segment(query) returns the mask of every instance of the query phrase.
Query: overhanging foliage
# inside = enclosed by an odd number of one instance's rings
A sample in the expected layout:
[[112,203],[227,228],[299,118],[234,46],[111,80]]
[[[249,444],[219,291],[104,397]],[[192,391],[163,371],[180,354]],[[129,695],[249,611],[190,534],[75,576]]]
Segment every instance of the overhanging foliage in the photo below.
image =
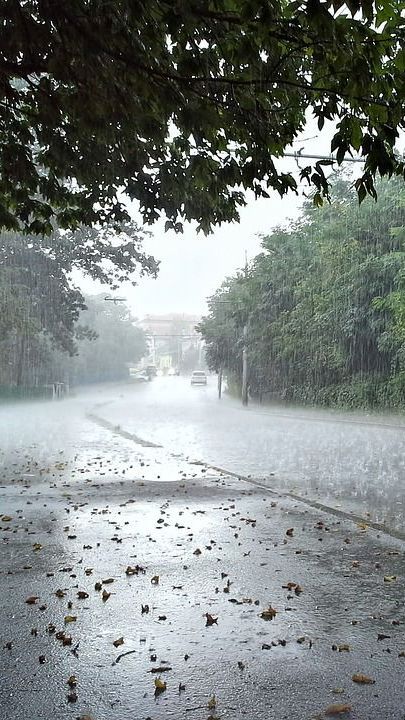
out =
[[[19,0],[2,2],[0,73],[0,227],[34,233],[51,232],[55,224],[63,228],[125,221],[129,217],[119,189],[138,202],[146,222],[152,223],[163,213],[169,227],[180,231],[184,220],[195,220],[204,232],[220,222],[237,219],[246,188],[266,197],[272,189],[282,194],[297,188],[297,178],[280,171],[277,160],[302,130],[309,111],[317,118],[320,129],[328,119],[338,123],[332,146],[340,163],[346,153],[359,152],[366,158],[365,173],[357,182],[359,199],[374,191],[374,175],[404,174],[404,161],[393,153],[395,142],[404,124],[405,68],[404,0],[237,0],[151,0],[146,2],[135,0]],[[302,170],[301,176],[316,187],[316,204],[329,192],[322,161]]]

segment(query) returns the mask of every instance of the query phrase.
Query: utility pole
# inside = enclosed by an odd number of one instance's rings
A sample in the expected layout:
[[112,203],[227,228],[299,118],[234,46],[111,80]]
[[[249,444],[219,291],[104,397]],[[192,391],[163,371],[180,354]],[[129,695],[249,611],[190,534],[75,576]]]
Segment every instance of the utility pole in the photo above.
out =
[[[242,404],[247,407],[248,404],[248,353],[247,349],[248,329],[248,318],[244,324],[243,331],[243,339],[242,362]],[[247,252],[245,249],[245,278],[247,281],[248,273],[248,267]]]
[[247,340],[248,328],[246,322],[243,329],[243,339],[242,362],[242,404],[246,407],[248,404],[248,368],[247,345]]
[[222,379],[223,371],[222,366],[221,366],[218,372],[218,398],[221,399],[222,395]]

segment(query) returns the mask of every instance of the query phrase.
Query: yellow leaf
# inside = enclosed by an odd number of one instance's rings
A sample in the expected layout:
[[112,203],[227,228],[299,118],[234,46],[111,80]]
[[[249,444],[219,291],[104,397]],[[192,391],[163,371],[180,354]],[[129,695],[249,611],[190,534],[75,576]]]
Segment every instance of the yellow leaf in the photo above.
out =
[[160,678],[156,678],[154,681],[155,689],[155,694],[159,694],[165,691],[167,686],[165,681],[161,680]]
[[13,518],[11,516],[3,515],[0,519],[4,522],[8,522],[12,521]]
[[388,575],[384,576],[384,582],[386,582],[387,583],[396,581],[397,577],[396,575]]
[[68,615],[64,617],[64,620],[65,624],[72,623],[72,622],[76,622],[78,616]]
[[360,684],[373,684],[376,682],[372,678],[368,676],[361,673],[356,673],[352,675],[352,678],[353,682]]
[[325,715],[336,715],[351,712],[352,708],[350,704],[342,703],[343,704],[337,703],[339,704],[333,704],[327,707],[324,711]]
[[214,709],[216,706],[216,697],[217,696],[213,695],[208,702],[208,708],[210,709]]

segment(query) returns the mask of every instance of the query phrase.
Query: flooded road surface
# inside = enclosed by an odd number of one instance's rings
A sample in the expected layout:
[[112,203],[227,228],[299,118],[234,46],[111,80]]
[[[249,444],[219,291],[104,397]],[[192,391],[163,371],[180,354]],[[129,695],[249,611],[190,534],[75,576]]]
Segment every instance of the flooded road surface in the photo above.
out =
[[348,511],[366,516],[393,529],[405,532],[404,512],[405,462],[405,419],[400,416],[385,416],[288,408],[266,408],[252,405],[246,409],[237,401],[225,396],[220,402],[216,397],[216,377],[209,378],[208,387],[191,387],[188,378],[169,377],[156,379],[143,385],[122,387],[118,392],[106,392],[100,402],[106,403],[95,409],[97,415],[139,438],[161,445],[171,451],[238,473],[263,479],[269,485]]
[[[252,412],[233,414],[231,402],[218,409],[210,390],[188,395],[184,381],[169,386],[164,381],[141,388],[111,388],[59,404],[2,408],[3,451],[0,486],[0,708],[6,720],[152,720],[248,720],[325,719],[335,716],[353,720],[402,720],[404,704],[404,542],[344,517],[339,518],[273,492],[185,460],[183,455],[200,455],[214,461],[226,418],[238,417],[238,452],[228,450],[227,461],[235,467],[254,425],[268,424],[268,438],[283,437],[280,422]],[[314,426],[303,423],[300,435]],[[243,471],[248,471],[249,457],[245,457]]]

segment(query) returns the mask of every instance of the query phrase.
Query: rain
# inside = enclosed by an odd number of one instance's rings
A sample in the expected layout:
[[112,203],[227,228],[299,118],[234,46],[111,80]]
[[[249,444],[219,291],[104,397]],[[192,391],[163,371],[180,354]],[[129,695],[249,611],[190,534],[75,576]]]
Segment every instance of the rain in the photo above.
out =
[[4,9],[1,56],[0,161],[0,708],[4,720],[329,720],[404,720],[405,387],[405,201],[402,105],[403,50],[398,46],[403,11],[390,3],[214,3],[171,4],[158,1],[139,5],[66,2],[64,8],[19,1]]

